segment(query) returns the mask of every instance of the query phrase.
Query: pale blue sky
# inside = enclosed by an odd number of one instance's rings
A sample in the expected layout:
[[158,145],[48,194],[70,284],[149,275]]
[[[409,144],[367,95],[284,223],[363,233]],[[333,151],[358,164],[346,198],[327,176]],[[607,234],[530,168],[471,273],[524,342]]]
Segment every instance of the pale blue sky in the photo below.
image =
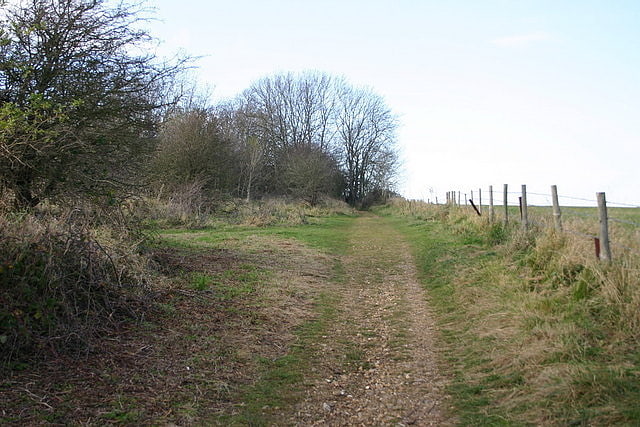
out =
[[[164,41],[163,52],[181,50],[204,57],[198,61],[197,79],[213,88],[213,102],[233,96],[264,75],[285,71],[318,70],[345,76],[355,85],[368,85],[383,96],[402,122],[398,137],[406,170],[399,190],[408,197],[427,199],[431,187],[442,201],[445,190],[469,190],[508,183],[515,192],[524,183],[532,192],[549,193],[549,185],[558,184],[560,194],[595,199],[595,191],[606,191],[608,200],[639,204],[640,119],[640,1],[527,1],[505,0],[432,1],[328,0],[322,1],[280,0],[244,1],[156,0],[148,3],[157,7],[158,22],[152,25],[152,32]],[[534,203],[546,200],[531,198]]]

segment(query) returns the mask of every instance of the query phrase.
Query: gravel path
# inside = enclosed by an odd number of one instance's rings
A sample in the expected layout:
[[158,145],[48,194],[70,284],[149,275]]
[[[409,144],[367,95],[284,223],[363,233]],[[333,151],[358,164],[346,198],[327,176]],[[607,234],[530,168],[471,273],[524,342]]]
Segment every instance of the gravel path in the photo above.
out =
[[298,404],[287,424],[304,426],[315,425],[355,426],[362,425],[451,425],[456,421],[447,417],[449,403],[445,393],[446,379],[439,373],[437,353],[434,348],[436,331],[425,293],[417,281],[415,265],[404,237],[378,217],[369,215],[360,217],[352,230],[350,254],[343,259],[346,279],[335,286],[341,302],[335,329],[321,344],[320,359],[315,366],[314,378],[302,402]]

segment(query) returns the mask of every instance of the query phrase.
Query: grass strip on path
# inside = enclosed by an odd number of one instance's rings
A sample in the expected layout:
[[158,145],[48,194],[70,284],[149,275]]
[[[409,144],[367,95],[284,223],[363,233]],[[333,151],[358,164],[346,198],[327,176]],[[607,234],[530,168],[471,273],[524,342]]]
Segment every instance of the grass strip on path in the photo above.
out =
[[[318,343],[329,334],[335,320],[337,308],[340,302],[340,295],[333,291],[334,286],[344,281],[344,271],[340,256],[347,252],[349,232],[356,218],[348,216],[337,216],[323,219],[314,224],[293,227],[281,226],[247,230],[242,230],[238,233],[229,233],[225,239],[245,238],[256,234],[299,241],[330,256],[332,260],[330,275],[322,278],[322,286],[316,292],[312,302],[312,314],[308,320],[295,328],[293,341],[285,354],[273,359],[259,358],[259,368],[257,380],[240,391],[236,398],[241,401],[235,413],[222,415],[210,421],[226,425],[249,425],[253,426],[272,425],[282,419],[284,413],[299,400],[302,392],[313,376],[313,364],[320,357]],[[205,244],[214,240],[224,244],[218,237],[198,239]],[[297,265],[300,270],[304,271],[304,265]]]
[[344,283],[333,290],[340,296],[337,315],[332,321],[330,333],[322,337],[325,341],[314,344],[322,349],[314,363],[316,371],[322,376],[312,375],[303,401],[294,408],[291,417],[282,421],[287,425],[394,425],[398,424],[441,425],[448,423],[443,381],[434,356],[433,323],[425,303],[424,293],[417,282],[415,269],[408,245],[404,237],[379,217],[371,214],[362,214],[350,229],[349,249],[344,258]]

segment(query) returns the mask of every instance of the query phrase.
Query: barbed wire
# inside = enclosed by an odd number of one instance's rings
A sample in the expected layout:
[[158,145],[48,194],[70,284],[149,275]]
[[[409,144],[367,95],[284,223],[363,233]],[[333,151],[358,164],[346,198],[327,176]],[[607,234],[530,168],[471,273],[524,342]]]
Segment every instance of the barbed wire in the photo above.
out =
[[621,219],[613,217],[608,217],[608,220],[611,221],[624,224],[631,225],[636,227],[640,227],[640,223],[635,222],[633,221]]
[[[563,228],[563,232],[570,234],[576,235],[581,237],[585,237],[591,239],[598,238],[598,236],[591,234],[569,229]],[[550,225],[543,223],[533,220],[529,220],[529,223],[542,227],[547,227]]]
[[640,249],[636,248],[629,247],[613,241],[610,241],[610,245],[616,247],[618,247],[624,249],[629,252],[640,253]]
[[[607,207],[615,207],[619,206],[623,207],[640,208],[640,204],[627,203],[623,202],[618,202],[607,200]],[[593,207],[595,208],[597,204],[596,200],[578,197],[559,195],[558,196],[559,199],[564,199],[575,200],[593,203],[595,206],[584,206],[587,207]],[[540,197],[544,197],[548,199],[549,202],[552,197],[552,195],[545,193],[529,192],[528,190],[527,195],[532,195]],[[503,204],[505,200],[494,198],[494,204]],[[507,192],[507,194],[521,196],[522,192],[515,192]],[[465,203],[470,199],[470,195],[471,194],[467,193],[467,198],[464,199]],[[474,202],[480,200],[476,197],[474,197]],[[485,200],[487,200],[490,198],[486,195]],[[540,207],[547,207],[545,206],[537,206]],[[499,194],[503,194],[500,191]],[[462,202],[462,197],[460,197],[460,198]],[[566,206],[563,208],[567,208]]]
[[599,220],[599,216],[592,214],[584,213],[575,211],[565,207],[560,209],[563,214],[565,214],[592,219],[594,219]]
[[561,199],[566,199],[579,201],[583,201],[595,204],[597,204],[597,200],[579,197],[568,196],[562,195],[558,195],[558,198]]
[[[611,207],[613,205],[636,208],[640,208],[640,203],[633,203],[619,202],[607,200],[607,205]],[[581,201],[590,202],[597,206],[597,200],[579,197],[569,196],[559,194],[558,197],[560,199],[565,199]],[[552,195],[548,193],[542,193],[527,191],[526,195],[532,195],[542,197],[552,198]],[[520,191],[508,191],[507,194],[514,195],[520,195],[523,193]]]
[[[558,195],[558,199],[569,200],[573,200],[591,203],[592,206],[561,206],[562,216],[577,217],[585,218],[595,222],[600,220],[600,216],[594,212],[592,213],[578,211],[577,209],[586,208],[590,210],[597,208],[597,201],[593,199],[561,195]],[[551,218],[548,211],[537,210],[529,213],[528,223],[536,227],[546,228],[551,227]],[[635,256],[640,255],[640,248],[630,246],[620,243],[616,240],[609,239],[609,244],[613,247],[623,250],[626,253]],[[470,207],[468,199],[472,199],[477,203],[481,209],[485,206],[489,207],[488,201],[489,197],[484,198],[486,205],[479,204],[479,197],[470,197],[470,192],[467,192],[463,203],[462,196],[465,192],[460,192],[460,197],[454,197],[455,202],[459,199],[461,203],[456,205],[461,206]],[[567,228],[566,222],[562,232],[591,240],[600,238],[597,234],[593,234],[576,230],[577,229]],[[606,219],[610,222],[628,225],[636,228],[640,228],[640,222],[610,216]],[[618,202],[607,200],[607,207],[619,207],[640,208],[640,204],[635,204],[622,202]],[[549,203],[552,196],[550,194],[527,191],[527,196],[544,197]],[[500,198],[492,198],[493,205],[497,210],[501,210],[506,202]],[[507,195],[514,195],[521,196],[521,191],[507,191]],[[518,204],[507,205],[512,211],[518,208]],[[551,203],[547,206],[535,206],[539,208],[552,208]],[[497,190],[494,194],[501,195],[505,193]],[[497,216],[503,216],[500,212],[496,212]],[[518,214],[514,212],[513,217],[517,218]],[[474,195],[479,194],[474,191]],[[511,200],[512,203],[517,200]]]
[[620,202],[616,202],[607,200],[607,206],[614,205],[618,205],[626,207],[640,208],[640,205],[636,204],[632,204]]
[[[558,199],[565,199],[581,201],[597,204],[597,200],[588,198],[571,196],[567,195],[558,194]],[[611,200],[607,200],[607,206],[614,205],[627,207],[640,208],[640,203],[617,202]],[[527,191],[527,195],[532,195],[551,198],[553,196],[548,193],[540,193],[531,191]],[[469,195],[473,191],[475,195],[477,190],[473,189],[465,192],[463,191],[455,191],[455,193],[465,194]],[[521,195],[521,191],[507,191],[507,194],[514,195]],[[503,191],[497,188],[492,192],[495,194],[503,194]]]

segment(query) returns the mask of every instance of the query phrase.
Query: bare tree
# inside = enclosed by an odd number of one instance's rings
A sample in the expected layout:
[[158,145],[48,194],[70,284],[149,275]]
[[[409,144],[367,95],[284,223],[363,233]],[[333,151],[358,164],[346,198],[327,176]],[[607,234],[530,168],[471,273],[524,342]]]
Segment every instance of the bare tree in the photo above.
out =
[[[270,178],[263,185],[273,191],[292,192],[292,168],[296,170],[295,177],[304,176],[298,168],[308,160],[310,170],[323,163],[302,158],[306,155],[316,159],[340,158],[346,179],[345,198],[350,204],[358,203],[369,192],[392,184],[397,165],[394,146],[397,121],[382,98],[369,90],[354,88],[343,79],[316,72],[280,74],[260,79],[244,92],[238,101],[244,129],[250,129],[245,137],[255,137],[262,148],[262,165]],[[298,180],[294,191],[302,189]]]
[[289,194],[299,198],[303,199],[313,206],[317,204],[323,195],[339,196],[342,182],[342,178],[337,161],[330,155],[318,147],[309,145],[296,147],[289,152],[284,171],[283,178]]
[[244,103],[236,100],[219,105],[216,109],[216,113],[221,124],[221,130],[224,138],[232,143],[237,163],[236,194],[244,197],[249,201],[254,196],[256,183],[260,186],[264,177],[265,153],[266,151],[260,129],[247,111],[248,106]]
[[244,92],[240,98],[243,112],[246,116],[246,120],[251,122],[255,134],[264,146],[265,162],[277,174],[282,162],[286,157],[286,153],[289,149],[305,145],[315,145],[326,151],[330,146],[336,130],[332,123],[333,115],[332,107],[333,97],[332,78],[326,74],[315,72],[307,72],[300,74],[280,74],[260,79]]
[[251,201],[252,191],[252,187],[260,171],[262,163],[264,150],[263,147],[258,139],[254,137],[250,137],[246,140],[244,152],[243,175],[244,175],[246,198],[247,202]]
[[375,188],[377,184],[381,183],[381,176],[386,176],[384,180],[388,182],[394,170],[394,155],[395,131],[397,127],[397,120],[380,96],[366,89],[358,89],[343,85],[337,92],[337,106],[336,117],[337,129],[346,179],[345,198],[349,203],[354,204],[363,199],[367,193]]
[[184,66],[184,61],[179,60],[171,64],[159,62],[145,47],[151,39],[145,31],[139,30],[140,10],[123,2],[113,5],[105,0],[23,0],[6,7],[0,21],[0,145],[0,179],[5,186],[12,190],[20,207],[36,206],[42,198],[73,192],[96,195],[112,194],[130,180],[141,158],[150,152],[156,131],[156,113],[167,99],[163,93]]
[[214,111],[210,108],[193,106],[190,110],[174,112],[163,124],[160,132],[158,145],[151,169],[155,181],[169,188],[181,188],[194,182],[199,182],[202,189],[212,194],[231,191],[235,185],[235,181],[237,158],[232,142],[224,138],[220,123]]

